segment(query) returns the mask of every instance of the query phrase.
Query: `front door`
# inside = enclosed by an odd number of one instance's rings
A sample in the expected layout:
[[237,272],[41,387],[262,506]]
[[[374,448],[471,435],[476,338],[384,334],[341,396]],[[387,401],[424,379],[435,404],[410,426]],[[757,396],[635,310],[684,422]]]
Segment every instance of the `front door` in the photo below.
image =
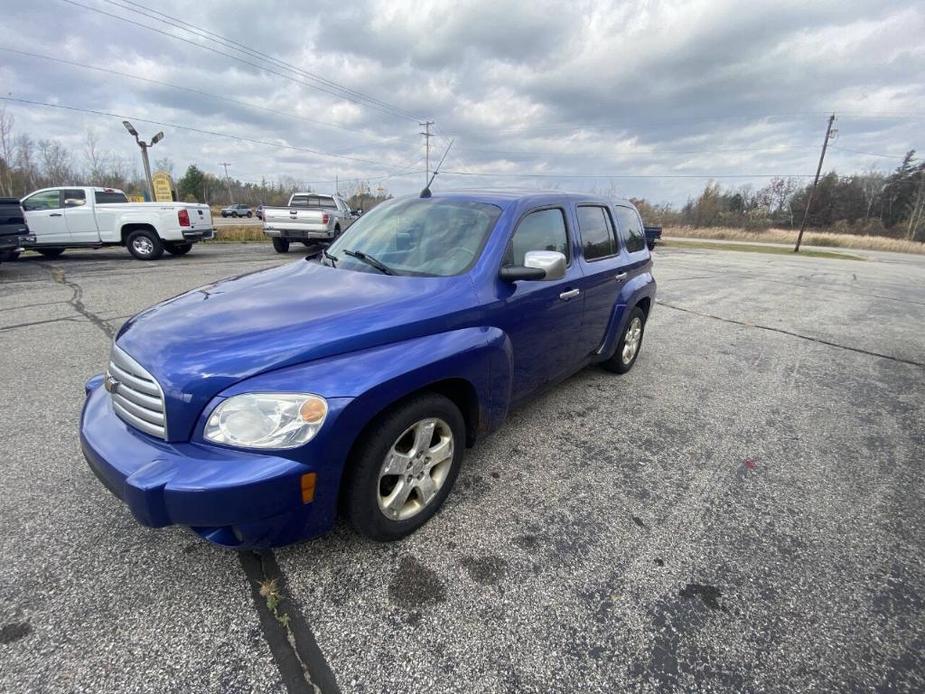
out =
[[85,191],[78,189],[66,189],[64,192],[65,220],[71,243],[94,243],[100,240],[93,206],[89,204],[85,197]]
[[61,244],[66,244],[70,239],[65,220],[62,193],[61,189],[37,192],[22,200],[22,205],[25,215],[25,219],[31,233],[35,235],[37,243],[42,245]]
[[551,207],[532,211],[523,217],[515,229],[504,261],[504,265],[522,265],[527,250],[555,250],[565,254],[569,262],[565,276],[558,280],[519,281],[514,283],[499,283],[501,290],[498,324],[511,339],[513,353],[512,398],[518,400],[559,377],[566,375],[580,365],[583,355],[578,351],[583,301],[578,284],[581,272],[575,261],[564,208]]

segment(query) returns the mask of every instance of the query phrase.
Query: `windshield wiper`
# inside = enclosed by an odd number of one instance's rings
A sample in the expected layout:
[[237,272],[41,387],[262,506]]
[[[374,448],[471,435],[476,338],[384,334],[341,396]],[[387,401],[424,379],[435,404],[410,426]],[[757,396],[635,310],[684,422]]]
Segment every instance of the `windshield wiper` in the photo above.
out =
[[331,262],[332,267],[336,267],[336,263],[340,260],[338,257],[334,255],[329,253],[327,249],[322,249],[322,253],[323,257]]
[[358,250],[343,250],[344,254],[355,258],[371,266],[386,275],[393,275],[397,274],[393,270],[373,256],[370,255]]

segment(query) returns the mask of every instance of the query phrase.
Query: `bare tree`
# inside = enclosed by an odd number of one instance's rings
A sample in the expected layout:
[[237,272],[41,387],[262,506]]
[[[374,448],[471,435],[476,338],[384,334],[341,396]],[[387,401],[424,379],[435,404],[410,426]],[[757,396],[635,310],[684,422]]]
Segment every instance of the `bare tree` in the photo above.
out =
[[38,181],[38,169],[35,157],[35,143],[27,134],[23,133],[15,137],[14,143],[15,157],[15,164],[19,179],[19,191],[22,196],[35,189]]
[[50,186],[58,186],[73,182],[73,172],[70,155],[61,143],[56,140],[40,140],[38,144],[40,155],[42,172]]
[[14,117],[8,113],[4,105],[0,110],[0,183],[2,187],[3,194],[9,196],[13,195],[13,179],[12,172],[14,164],[15,152],[13,133]]
[[99,141],[96,132],[90,127],[86,132],[85,139],[84,152],[87,165],[87,175],[90,183],[97,185],[102,184],[106,173],[108,155],[99,149]]

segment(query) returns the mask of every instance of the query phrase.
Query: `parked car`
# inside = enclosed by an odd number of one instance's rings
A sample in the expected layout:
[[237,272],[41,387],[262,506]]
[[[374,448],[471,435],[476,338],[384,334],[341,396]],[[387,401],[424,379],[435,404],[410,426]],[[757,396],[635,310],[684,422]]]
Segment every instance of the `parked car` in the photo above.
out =
[[653,226],[645,226],[644,229],[647,245],[650,251],[655,249],[656,244],[662,239],[662,226],[658,225]]
[[258,219],[263,220],[264,216],[263,214],[264,206],[262,203],[255,208],[255,215]]
[[106,246],[125,246],[134,257],[141,260],[153,260],[159,258],[165,250],[173,255],[183,255],[189,252],[195,242],[210,238],[214,235],[211,214],[208,205],[168,202],[130,203],[123,191],[109,188],[72,186],[41,189],[21,200],[26,222],[35,240],[28,248],[48,257],[58,257],[68,248],[98,248]]
[[656,290],[641,220],[631,203],[612,204],[589,194],[464,192],[394,199],[367,213],[320,256],[214,283],[161,303],[125,322],[114,343],[107,372],[89,379],[79,432],[85,458],[102,482],[147,526],[184,525],[211,542],[234,548],[275,546],[311,537],[331,528],[340,507],[358,532],[377,540],[397,540],[419,527],[440,508],[452,488],[467,446],[500,426],[513,405],[593,362],[623,374],[636,364]]
[[295,193],[290,198],[289,207],[263,207],[264,233],[272,239],[274,249],[280,253],[288,252],[291,241],[299,241],[306,245],[319,241],[326,242],[334,241],[340,233],[348,228],[355,218],[345,200],[338,194]]
[[15,260],[23,249],[23,244],[33,242],[35,238],[30,235],[24,219],[23,212],[18,198],[0,198],[0,263],[4,260]]
[[236,218],[241,217],[245,217],[249,218],[253,216],[253,212],[249,205],[238,203],[226,207],[221,210],[221,215],[223,218],[230,217]]

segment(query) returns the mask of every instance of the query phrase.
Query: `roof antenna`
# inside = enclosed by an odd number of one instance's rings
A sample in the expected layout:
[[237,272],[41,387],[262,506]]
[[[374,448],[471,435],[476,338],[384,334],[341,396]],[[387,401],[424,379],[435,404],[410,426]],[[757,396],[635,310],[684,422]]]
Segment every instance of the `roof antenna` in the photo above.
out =
[[420,194],[420,198],[432,198],[430,187],[438,173],[441,167],[455,141],[454,137],[450,142],[440,161],[434,171],[430,179],[425,187]]

